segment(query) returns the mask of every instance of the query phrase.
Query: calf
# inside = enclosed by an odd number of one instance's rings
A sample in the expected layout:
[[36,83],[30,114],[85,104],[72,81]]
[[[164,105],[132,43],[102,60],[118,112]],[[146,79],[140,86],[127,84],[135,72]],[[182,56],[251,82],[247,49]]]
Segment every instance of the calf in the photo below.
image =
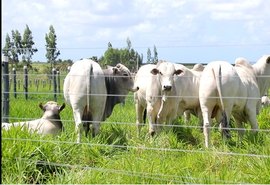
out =
[[63,129],[63,127],[60,116],[60,112],[65,108],[65,103],[61,106],[59,106],[56,102],[52,101],[50,101],[43,105],[40,102],[39,107],[44,111],[43,116],[39,119],[28,121],[23,122],[7,123],[2,123],[2,128],[8,131],[11,127],[16,126],[20,126],[21,128],[25,128],[29,130],[31,132],[37,132],[38,134],[45,135],[49,134],[56,135],[60,133]]
[[170,124],[172,120],[176,118],[178,103],[176,95],[176,88],[173,79],[175,75],[179,75],[182,71],[180,69],[176,70],[174,65],[172,63],[161,61],[156,65],[149,64],[141,67],[137,73],[135,79],[135,84],[139,90],[134,94],[135,99],[135,103],[137,116],[136,122],[138,127],[138,134],[140,131],[140,125],[142,122],[143,113],[146,108],[147,112],[147,115],[149,123],[149,132],[152,136],[155,134],[157,125],[165,122]]

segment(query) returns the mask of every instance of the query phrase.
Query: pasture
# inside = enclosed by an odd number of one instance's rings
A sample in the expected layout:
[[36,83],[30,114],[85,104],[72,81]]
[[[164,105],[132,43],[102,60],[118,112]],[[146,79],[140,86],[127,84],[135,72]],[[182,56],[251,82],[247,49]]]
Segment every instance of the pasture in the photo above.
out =
[[[191,122],[186,125],[181,117],[172,125],[164,125],[162,131],[152,139],[147,133],[148,129],[147,123],[142,129],[142,134],[138,137],[135,122],[135,111],[133,94],[129,93],[125,105],[116,105],[111,117],[101,124],[101,132],[96,138],[82,136],[82,143],[77,144],[71,107],[67,105],[60,115],[65,129],[63,133],[57,137],[47,136],[40,136],[36,134],[30,134],[17,128],[7,131],[2,130],[2,184],[26,184],[30,183],[55,184],[172,184],[194,183],[199,184],[213,183],[218,184],[248,183],[270,184],[270,107],[262,110],[258,116],[260,129],[256,137],[249,132],[250,125],[244,125],[247,130],[241,143],[238,142],[238,135],[236,130],[232,130],[232,140],[223,141],[216,125],[212,130],[212,137],[213,147],[209,149],[204,148],[204,137],[200,126],[196,117],[192,117]],[[29,97],[26,101],[21,89],[16,99],[13,95],[13,88],[11,84],[10,95],[10,122],[21,121],[27,119],[35,119],[40,117],[42,113],[38,106],[40,102],[44,103],[54,99],[53,90],[42,86],[37,90],[35,86],[29,87]],[[64,101],[62,93],[57,96],[57,102],[61,105]],[[36,78],[39,74],[32,74],[32,78]]]

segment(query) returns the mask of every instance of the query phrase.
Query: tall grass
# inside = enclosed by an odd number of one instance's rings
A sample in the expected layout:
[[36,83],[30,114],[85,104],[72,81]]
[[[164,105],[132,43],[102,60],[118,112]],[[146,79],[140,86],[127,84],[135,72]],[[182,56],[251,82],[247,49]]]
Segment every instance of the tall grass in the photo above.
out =
[[[60,114],[66,131],[56,137],[31,134],[19,128],[14,128],[9,131],[2,130],[2,184],[45,183],[56,184],[107,184],[138,184],[153,184],[212,183],[218,184],[245,183],[270,184],[270,133],[261,131],[254,137],[248,130],[245,134],[243,140],[239,144],[237,131],[232,131],[232,139],[226,142],[222,140],[218,129],[213,129],[211,140],[214,146],[210,149],[204,148],[204,138],[201,129],[196,127],[176,127],[185,125],[181,118],[175,123],[175,127],[164,127],[158,135],[152,138],[147,133],[148,125],[143,126],[141,135],[137,137],[137,132],[135,124],[135,109],[132,94],[129,94],[125,105],[117,105],[111,117],[101,124],[101,133],[95,137],[82,137],[82,144],[75,143],[74,125],[71,107],[67,106]],[[23,95],[15,99],[12,95],[10,102],[10,122],[37,118],[42,115],[42,111],[38,108],[38,103],[53,100],[53,94],[29,94],[29,100],[25,100]],[[270,107],[262,110],[258,117],[260,129],[270,129]],[[193,117],[188,126],[199,126],[197,118]],[[64,103],[63,96],[58,94],[58,103]],[[33,88],[29,92],[36,92]],[[43,88],[42,92],[49,92]]]

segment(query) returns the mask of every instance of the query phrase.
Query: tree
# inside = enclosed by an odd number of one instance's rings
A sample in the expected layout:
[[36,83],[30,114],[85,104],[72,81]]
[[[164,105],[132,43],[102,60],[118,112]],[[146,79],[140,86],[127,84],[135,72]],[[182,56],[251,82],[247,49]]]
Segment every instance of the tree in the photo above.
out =
[[147,63],[151,63],[152,61],[151,52],[150,48],[148,48],[147,53]]
[[56,44],[57,46],[56,40],[57,42],[57,37],[55,33],[55,31],[52,25],[49,28],[49,33],[45,35],[46,45],[45,44],[47,53],[46,54],[46,58],[48,59],[48,63],[51,63],[51,70],[54,66],[55,68],[55,62],[57,58],[60,54],[60,51],[57,49]]
[[153,62],[158,62],[158,55],[157,50],[155,44],[154,47],[154,53]]
[[119,49],[117,48],[113,48],[111,43],[109,41],[108,45],[108,49],[107,49],[104,54],[99,60],[100,65],[104,67],[104,66],[109,65],[114,66],[119,62],[123,64],[127,67],[132,71],[135,71],[142,63],[142,55],[140,56],[131,46],[131,42],[128,37],[127,40],[127,46],[128,47]]
[[11,47],[11,57],[12,63],[15,63],[17,65],[19,62],[19,55],[23,54],[22,53],[22,52],[21,35],[18,30],[13,30],[11,31],[12,36]]
[[12,55],[11,51],[12,45],[11,40],[9,34],[7,34],[6,37],[5,41],[5,45],[3,49],[3,55],[8,57],[10,59]]
[[22,54],[23,54],[22,60],[28,64],[30,64],[30,60],[31,60],[33,54],[38,51],[36,48],[33,48],[34,43],[32,33],[28,26],[27,24],[25,29],[22,41],[22,46],[23,50]]
[[129,38],[128,37],[126,41],[127,43],[127,48],[129,51],[132,47],[132,46],[131,42]]
[[108,44],[108,48],[112,48],[112,45],[110,41]]

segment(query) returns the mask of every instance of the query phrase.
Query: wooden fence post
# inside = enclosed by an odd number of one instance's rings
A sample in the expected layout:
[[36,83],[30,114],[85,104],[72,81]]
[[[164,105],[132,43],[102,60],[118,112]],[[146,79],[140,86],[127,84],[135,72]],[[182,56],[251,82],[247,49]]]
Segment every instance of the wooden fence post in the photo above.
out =
[[28,73],[27,66],[24,66],[24,85],[25,97],[27,101],[28,98]]
[[2,112],[2,122],[9,122],[9,74],[8,61],[8,57],[6,56],[2,56],[3,61],[2,66],[3,77],[4,87],[3,95]]

